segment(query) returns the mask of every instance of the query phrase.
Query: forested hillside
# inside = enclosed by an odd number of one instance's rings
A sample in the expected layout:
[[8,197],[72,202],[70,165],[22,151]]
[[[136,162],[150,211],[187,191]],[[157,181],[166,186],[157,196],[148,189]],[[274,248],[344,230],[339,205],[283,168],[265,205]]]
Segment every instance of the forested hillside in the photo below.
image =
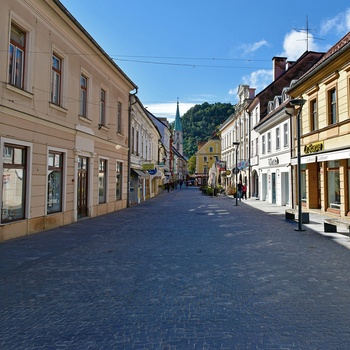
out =
[[234,106],[229,103],[220,103],[210,104],[206,102],[201,105],[196,105],[186,112],[181,119],[182,123],[184,141],[183,148],[185,156],[189,158],[197,152],[197,141],[206,141],[218,131],[220,124],[228,118],[234,111]]

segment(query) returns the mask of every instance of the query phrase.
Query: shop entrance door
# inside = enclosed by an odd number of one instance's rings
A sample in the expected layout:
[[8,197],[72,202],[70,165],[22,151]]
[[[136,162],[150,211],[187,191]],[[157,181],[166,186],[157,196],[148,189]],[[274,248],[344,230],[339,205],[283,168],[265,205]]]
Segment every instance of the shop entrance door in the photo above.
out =
[[77,213],[78,219],[84,217],[88,216],[88,158],[86,157],[78,157],[78,172],[77,195]]

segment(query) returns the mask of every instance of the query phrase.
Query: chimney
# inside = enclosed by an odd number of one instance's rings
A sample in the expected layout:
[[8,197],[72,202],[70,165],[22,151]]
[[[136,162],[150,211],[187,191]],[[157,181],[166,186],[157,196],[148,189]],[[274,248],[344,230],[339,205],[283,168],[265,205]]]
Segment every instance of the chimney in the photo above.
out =
[[273,57],[273,75],[274,73],[273,79],[274,81],[280,77],[286,70],[286,68],[287,58],[283,57]]

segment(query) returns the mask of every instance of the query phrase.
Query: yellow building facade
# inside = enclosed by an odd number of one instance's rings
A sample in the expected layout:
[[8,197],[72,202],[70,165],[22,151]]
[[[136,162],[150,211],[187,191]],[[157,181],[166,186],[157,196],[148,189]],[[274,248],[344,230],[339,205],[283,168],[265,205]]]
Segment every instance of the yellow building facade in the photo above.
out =
[[[290,98],[304,99],[305,103],[302,109],[300,118],[301,138],[301,196],[304,207],[330,213],[342,217],[348,216],[350,211],[350,83],[350,33],[348,33],[322,57],[318,63],[293,85],[289,91]],[[294,180],[296,177],[296,166],[297,146],[295,141],[292,163],[295,170]],[[296,116],[298,112],[296,109],[294,119],[294,135],[296,135]],[[297,188],[296,183],[292,187]]]
[[212,138],[205,142],[198,142],[198,150],[196,154],[196,170],[195,174],[197,181],[197,185],[207,185],[207,179],[209,174],[209,170],[216,162],[220,160],[221,154],[221,140],[218,138]]

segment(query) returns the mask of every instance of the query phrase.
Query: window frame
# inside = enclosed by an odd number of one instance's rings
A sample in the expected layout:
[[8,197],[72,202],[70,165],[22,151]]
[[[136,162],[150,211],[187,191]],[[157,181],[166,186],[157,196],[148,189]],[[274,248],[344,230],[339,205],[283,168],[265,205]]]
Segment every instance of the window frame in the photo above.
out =
[[[337,96],[337,90],[335,84],[328,89],[327,90],[327,109],[328,121],[328,125],[333,125],[337,123],[338,121],[338,113],[337,109],[338,105]],[[334,97],[335,95],[334,100],[333,99],[333,95]]]
[[276,135],[276,141],[275,139],[276,145],[276,150],[279,150],[281,146],[280,145],[280,127],[276,127],[275,131]]
[[[61,106],[62,84],[62,58],[54,52],[53,52],[52,56],[51,77],[51,95],[50,102],[58,106]],[[55,68],[54,62],[55,58],[59,63],[59,68]],[[58,84],[56,85],[57,80]]]
[[100,92],[100,108],[99,125],[102,126],[106,126],[106,96],[107,94],[105,89],[101,89]]
[[99,204],[103,204],[107,202],[107,189],[108,169],[108,160],[105,158],[99,158],[98,167],[98,180],[99,178],[98,185],[98,190],[99,194],[98,196],[99,200]]
[[[47,198],[46,209],[47,215],[58,213],[63,211],[64,195],[64,183],[65,161],[65,156],[66,156],[65,152],[64,152],[51,149],[49,150],[48,151],[48,164],[47,168],[48,172],[47,177]],[[60,173],[60,189],[59,198],[60,204],[58,208],[51,210],[49,210],[50,202],[49,196],[50,190],[50,186],[49,181],[50,171],[55,171]],[[57,167],[54,163],[51,167],[50,162],[50,155],[59,156],[60,156],[60,165],[58,166]],[[52,207],[54,206],[52,203]]]
[[317,97],[310,99],[309,105],[310,117],[309,115],[310,123],[310,131],[316,131],[318,128],[318,108]]
[[117,160],[116,163],[116,200],[122,200],[123,198],[123,162]]
[[119,101],[118,100],[117,107],[117,124],[116,122],[117,128],[117,133],[122,134],[122,103]]
[[[27,41],[27,31],[23,30],[20,26],[12,22],[11,24],[10,31],[9,53],[8,70],[8,82],[9,84],[18,88],[24,90],[25,76],[26,47]],[[19,42],[12,38],[12,33],[16,30],[19,35],[23,35],[23,44]],[[20,73],[18,74],[17,66],[17,61],[16,57],[18,52],[22,52],[22,56],[20,64]]]
[[[13,140],[5,140],[1,145],[1,159],[2,175],[3,179],[1,189],[1,210],[0,223],[8,223],[12,222],[26,219],[27,214],[28,200],[29,196],[28,191],[29,175],[30,177],[29,161],[30,147],[27,145],[18,143],[14,143]],[[16,217],[13,216],[5,218],[4,200],[5,190],[4,186],[6,185],[5,180],[5,169],[11,170],[12,169],[14,170],[18,178],[20,178],[18,174],[17,175],[17,170],[22,170],[23,172],[22,177],[23,181],[21,189],[21,215]],[[12,148],[13,150],[12,154],[10,155],[12,159],[11,162],[5,162],[4,151],[5,153],[5,148]],[[18,149],[22,151],[21,159],[21,163],[16,162],[15,157],[15,149]],[[7,213],[10,211],[7,209]]]
[[[80,76],[80,95],[79,112],[79,116],[80,116],[84,118],[88,118],[88,114],[87,116],[88,110],[87,106],[88,102],[88,85],[89,79],[85,74],[81,73]],[[82,84],[82,80],[86,81],[85,82],[85,85]]]

